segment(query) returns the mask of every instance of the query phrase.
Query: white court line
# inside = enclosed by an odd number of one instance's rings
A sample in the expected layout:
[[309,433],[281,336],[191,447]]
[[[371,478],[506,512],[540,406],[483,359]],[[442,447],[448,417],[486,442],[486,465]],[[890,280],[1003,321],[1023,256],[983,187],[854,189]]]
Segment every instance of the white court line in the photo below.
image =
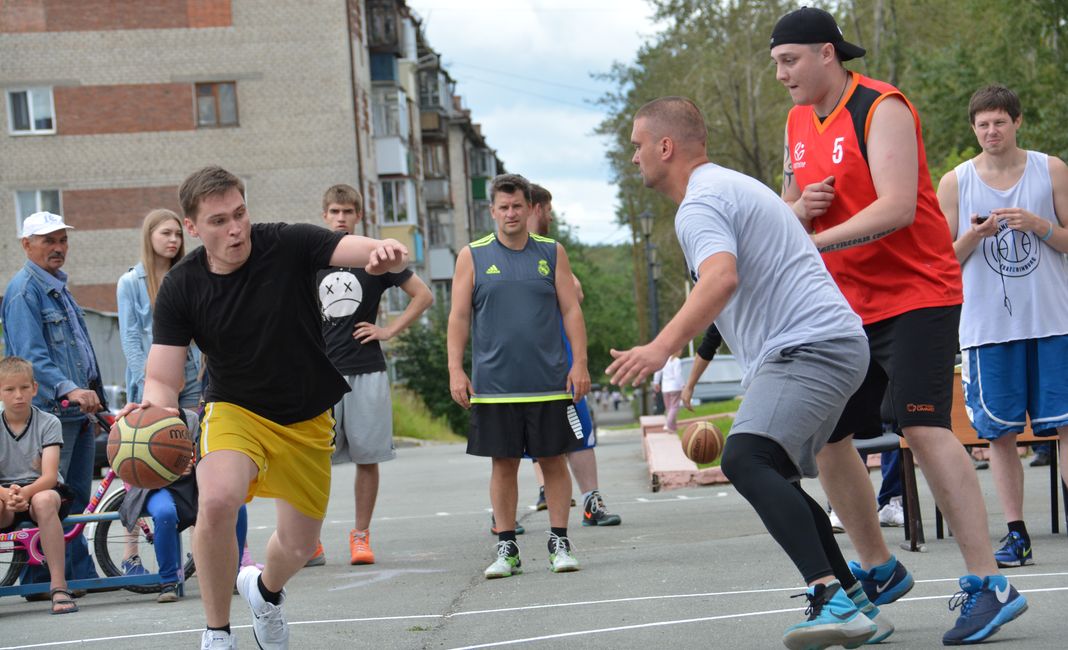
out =
[[[375,622],[405,620],[448,619],[466,616],[508,613],[545,609],[662,600],[757,594],[801,590],[799,586],[788,587],[685,594],[670,594],[535,605],[458,612],[450,614],[422,614],[295,621],[290,622],[291,626]],[[495,642],[487,645],[467,646],[460,650],[523,643],[564,637],[678,624],[801,611],[801,607],[793,608],[677,620],[565,633],[558,635]],[[165,636],[202,632],[202,628],[99,637],[0,647],[0,650],[21,650],[25,649]],[[1068,572],[1010,575],[1012,579],[1024,578],[1068,576]],[[928,600],[947,600],[950,595],[908,597],[900,599],[898,603]],[[1018,590],[1022,593],[1068,591],[1068,587],[1055,587]],[[941,578],[915,581],[919,583],[957,582],[957,578]],[[232,629],[248,629],[251,625],[234,625]]]
[[[507,640],[452,648],[451,650],[472,650],[521,644],[575,637],[651,628],[720,620],[739,619],[743,618],[801,611],[802,607],[785,609],[752,612],[656,622],[576,631],[547,635]],[[895,602],[930,600],[946,600],[948,596],[941,595],[909,598],[903,598]],[[1026,593],[1060,591],[1068,591],[1068,587],[1058,587],[1029,590],[1020,590],[1020,593]]]

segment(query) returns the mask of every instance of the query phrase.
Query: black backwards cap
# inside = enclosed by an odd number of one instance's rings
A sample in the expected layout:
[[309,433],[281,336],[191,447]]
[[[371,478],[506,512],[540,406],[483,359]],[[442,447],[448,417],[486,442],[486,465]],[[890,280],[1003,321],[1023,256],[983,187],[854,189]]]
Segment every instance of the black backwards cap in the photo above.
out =
[[803,44],[832,43],[842,61],[863,57],[867,53],[865,49],[845,41],[841,30],[831,14],[819,8],[804,7],[782,16],[774,27],[770,42],[770,48],[785,44]]

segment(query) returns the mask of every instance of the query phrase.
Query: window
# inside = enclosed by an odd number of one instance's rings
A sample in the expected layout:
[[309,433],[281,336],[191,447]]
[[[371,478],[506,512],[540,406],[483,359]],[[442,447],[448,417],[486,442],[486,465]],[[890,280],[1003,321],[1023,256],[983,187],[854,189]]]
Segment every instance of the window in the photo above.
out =
[[394,86],[374,88],[373,95],[373,131],[375,137],[396,136],[407,139],[409,131],[407,105],[402,91]]
[[431,247],[450,247],[453,242],[453,233],[452,212],[445,210],[434,210],[430,212],[429,225],[429,241]]
[[410,213],[408,190],[410,182],[406,180],[393,180],[381,182],[382,194],[382,204],[383,224],[398,224],[415,222]]
[[447,175],[446,148],[444,143],[428,143],[423,145],[423,164],[425,177],[442,177]]
[[21,236],[22,223],[27,217],[36,212],[45,211],[57,214],[62,214],[60,202],[60,190],[17,190],[16,195],[16,218],[17,236]]
[[470,150],[470,173],[472,177],[491,177],[496,175],[496,168],[493,150],[486,148],[474,148]]
[[217,83],[204,83],[196,84],[197,117],[197,127],[238,126],[238,117],[235,82],[219,82]]
[[49,86],[12,91],[8,91],[9,132],[13,134],[46,134],[55,133],[54,111],[52,90]]

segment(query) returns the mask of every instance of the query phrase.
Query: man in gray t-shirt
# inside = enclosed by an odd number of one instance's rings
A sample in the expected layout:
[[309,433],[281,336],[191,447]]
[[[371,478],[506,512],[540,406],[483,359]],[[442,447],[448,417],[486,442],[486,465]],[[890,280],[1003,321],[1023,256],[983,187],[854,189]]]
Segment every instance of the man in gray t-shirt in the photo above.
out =
[[787,629],[784,641],[788,647],[823,647],[834,644],[852,645],[888,636],[893,628],[867,598],[842,556],[823,508],[800,488],[800,479],[817,475],[815,456],[827,441],[847,401],[862,381],[868,366],[868,345],[862,326],[829,275],[812,242],[777,195],[758,181],[708,162],[705,145],[706,129],[700,110],[689,99],[667,96],[644,105],[635,116],[632,138],[634,158],[645,184],[679,204],[674,227],[696,286],[679,311],[651,343],[618,353],[606,372],[615,384],[640,381],[664,365],[671,351],[679,349],[714,321],[744,369],[745,396],[723,450],[722,470],[754,509],[807,582],[812,617]]

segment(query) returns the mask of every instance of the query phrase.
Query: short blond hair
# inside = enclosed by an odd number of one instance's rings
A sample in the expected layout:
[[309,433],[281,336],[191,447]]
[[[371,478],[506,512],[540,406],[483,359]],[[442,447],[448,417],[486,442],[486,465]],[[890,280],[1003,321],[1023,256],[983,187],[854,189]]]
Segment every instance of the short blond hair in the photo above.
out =
[[325,214],[330,204],[345,205],[353,205],[358,215],[363,213],[363,200],[360,192],[350,185],[344,184],[338,184],[329,188],[324,194],[322,204],[322,209]]
[[31,381],[35,381],[33,367],[31,363],[21,357],[13,356],[6,356],[0,359],[0,379],[20,375],[25,375],[29,377]]

